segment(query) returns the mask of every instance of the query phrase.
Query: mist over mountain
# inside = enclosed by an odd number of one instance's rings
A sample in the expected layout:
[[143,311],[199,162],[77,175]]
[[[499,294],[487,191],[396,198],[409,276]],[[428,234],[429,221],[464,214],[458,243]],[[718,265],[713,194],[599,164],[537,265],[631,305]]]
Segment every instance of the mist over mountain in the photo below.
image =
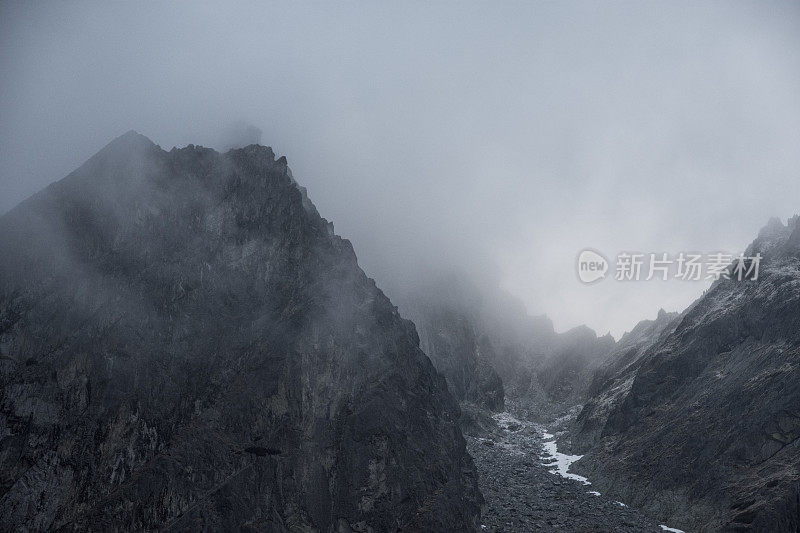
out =
[[543,421],[582,402],[594,370],[604,361],[616,344],[611,335],[599,336],[587,326],[581,326],[563,333],[557,333],[547,316],[530,316],[521,301],[496,286],[481,283],[460,272],[440,273],[418,278],[418,289],[397,298],[401,313],[416,323],[422,342],[422,348],[448,380],[451,389],[459,400],[470,402],[493,411],[502,411],[506,397],[530,410],[530,416]]
[[615,363],[603,371],[593,396],[577,419],[579,441],[599,440],[576,466],[597,481],[598,487],[691,531],[793,531],[800,527],[800,473],[800,372],[800,225],[794,216],[785,225],[775,218],[759,234],[746,253],[763,257],[758,280],[722,279],[678,317],[662,316],[638,337],[643,341],[620,353]]
[[[651,529],[655,518],[689,529],[787,531],[797,527],[798,332],[800,328],[800,223],[773,219],[746,251],[762,258],[757,280],[721,279],[688,309],[643,321],[617,341],[583,326],[558,334],[547,316],[531,317],[519,300],[484,279],[449,271],[417,278],[417,290],[403,293],[398,310],[359,266],[351,244],[337,235],[292,176],[285,157],[276,158],[272,149],[253,144],[222,153],[194,145],[167,151],[131,131],[110,143],[73,173],[26,200],[0,218],[0,452],[3,527],[30,529],[248,529],[264,531],[462,531],[503,522],[511,498],[527,510],[520,530],[544,524],[632,530]],[[541,447],[551,424],[562,445],[587,454],[574,466],[604,492],[636,508],[612,511],[593,492],[564,499],[548,488],[555,471],[514,462]],[[258,133],[245,127],[243,140]]]
[[133,127],[164,147],[194,144],[226,150],[236,144],[222,133],[239,120],[263,130],[263,141],[288,157],[318,207],[355,246],[364,269],[394,298],[394,284],[413,289],[416,266],[465,269],[499,284],[522,301],[532,316],[547,314],[559,333],[585,323],[601,336],[610,331],[616,338],[659,310],[681,311],[709,287],[707,283],[601,283],[587,288],[575,279],[574,258],[582,248],[593,247],[612,257],[619,252],[740,251],[770,216],[789,217],[797,210],[800,131],[800,8],[796,2],[771,2],[769,8],[752,3],[668,1],[655,6],[631,2],[607,5],[561,2],[447,3],[312,3],[223,4],[177,1],[148,5],[88,0],[70,3],[0,2],[0,184],[0,213],[77,167],[115,137]]
[[472,462],[458,427],[459,409],[442,379],[420,348],[414,325],[405,319],[359,267],[350,242],[337,237],[292,178],[284,156],[276,159],[270,148],[252,145],[223,154],[194,145],[165,151],[133,131],[112,142],[81,167],[0,217],[0,524],[4,530],[167,530],[352,531],[427,530],[460,531],[474,528],[481,499]]
[[[675,0],[643,3],[535,2],[347,2],[22,2],[0,1],[0,531],[240,531],[273,533],[800,532],[800,196],[800,2],[781,0],[765,3]],[[737,265],[760,267],[743,281],[732,275]]]
[[668,313],[661,310],[655,320],[643,320],[630,332],[625,334],[591,375],[591,380],[585,392],[588,398],[577,417],[576,423],[577,431],[572,435],[575,448],[584,452],[597,442],[612,409],[623,400],[630,389],[637,370],[647,349],[668,329],[677,325],[675,320],[679,313]]

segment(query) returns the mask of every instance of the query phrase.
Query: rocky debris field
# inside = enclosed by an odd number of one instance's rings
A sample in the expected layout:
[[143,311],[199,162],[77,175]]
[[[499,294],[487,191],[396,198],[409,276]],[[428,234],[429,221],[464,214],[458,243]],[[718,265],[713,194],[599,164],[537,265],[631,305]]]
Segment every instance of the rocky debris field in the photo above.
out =
[[[592,486],[577,479],[570,479],[554,472],[558,466],[544,446],[546,431],[542,426],[515,418],[507,413],[493,415],[498,427],[488,436],[467,436],[467,446],[476,463],[480,484],[486,503],[481,521],[481,530],[490,532],[568,531],[573,532],[664,532],[660,526],[634,509],[594,492]],[[559,464],[564,465],[563,457]]]

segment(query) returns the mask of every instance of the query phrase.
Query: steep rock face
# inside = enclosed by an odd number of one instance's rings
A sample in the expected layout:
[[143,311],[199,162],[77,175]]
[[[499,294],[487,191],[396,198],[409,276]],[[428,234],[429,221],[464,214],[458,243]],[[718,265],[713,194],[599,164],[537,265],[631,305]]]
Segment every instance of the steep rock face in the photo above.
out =
[[481,332],[479,323],[474,314],[475,302],[469,304],[451,296],[457,292],[451,292],[449,297],[432,296],[441,291],[431,290],[417,293],[407,301],[403,311],[416,325],[424,352],[430,356],[435,366],[446,378],[452,393],[459,401],[471,403],[492,411],[502,411],[506,402],[503,383],[493,365],[497,358],[491,343]]
[[473,466],[458,427],[459,408],[421,348],[414,328],[360,269],[350,243],[336,236],[291,178],[285,158],[275,159],[271,149],[255,145],[223,154],[192,146],[167,152],[132,131],[114,141],[72,174],[30,198],[0,219],[0,529],[184,529],[328,531],[467,530],[474,528],[480,502]]
[[503,375],[508,397],[514,399],[517,408],[529,418],[544,423],[561,416],[574,409],[585,400],[592,374],[596,368],[602,364],[615,345],[614,339],[609,335],[599,336],[591,329],[585,326],[579,326],[562,333],[556,333],[547,317],[527,317],[528,321],[523,335],[512,334],[497,341],[510,364]]
[[437,368],[446,376],[457,398],[494,410],[503,410],[504,397],[512,399],[531,416],[544,420],[582,403],[593,372],[616,344],[610,335],[599,337],[588,327],[582,326],[563,333],[556,333],[550,320],[545,317],[531,317],[521,302],[497,288],[481,287],[460,276],[452,275],[435,277],[422,284],[424,288],[402,299],[401,309],[417,326],[425,352],[429,354]]
[[426,316],[415,321],[419,328],[422,348],[432,359],[436,367],[447,379],[451,386],[452,393],[460,400],[470,402],[493,411],[501,411],[504,407],[504,390],[502,381],[489,361],[494,358],[491,344],[484,338],[478,339],[472,322],[466,316],[451,309],[429,310]]
[[[590,476],[602,491],[614,494],[684,529],[707,531],[719,530],[794,531],[800,526],[800,279],[800,227],[795,216],[787,226],[773,220],[748,249],[748,255],[761,252],[763,259],[758,280],[720,280],[669,326],[641,356],[628,390],[609,411],[600,442],[574,467]],[[608,394],[608,386],[598,394]]]
[[643,320],[617,342],[610,354],[603,359],[602,365],[594,370],[585,391],[588,399],[582,407],[570,432],[575,450],[581,453],[587,450],[596,443],[612,411],[624,400],[632,385],[643,354],[670,326],[674,327],[678,313],[670,313],[660,310],[655,320]]
[[561,334],[557,338],[551,352],[544,357],[536,370],[536,381],[545,395],[547,401],[555,411],[562,410],[580,404],[585,398],[593,372],[596,368],[602,364],[615,345],[614,339],[609,335],[598,337],[594,331],[585,326],[579,326]]

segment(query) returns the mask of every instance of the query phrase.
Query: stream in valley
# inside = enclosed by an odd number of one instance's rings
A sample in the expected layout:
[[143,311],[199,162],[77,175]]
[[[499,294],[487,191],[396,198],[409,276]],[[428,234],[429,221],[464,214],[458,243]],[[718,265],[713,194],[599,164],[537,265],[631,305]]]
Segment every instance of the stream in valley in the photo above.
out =
[[608,498],[592,488],[590,480],[569,471],[570,465],[582,456],[559,453],[555,439],[543,426],[516,418],[506,411],[493,416],[499,427],[499,433],[491,438],[467,436],[467,447],[475,460],[486,505],[482,517],[481,530],[489,532],[565,531],[570,532],[681,532],[676,529],[661,525],[621,502]]

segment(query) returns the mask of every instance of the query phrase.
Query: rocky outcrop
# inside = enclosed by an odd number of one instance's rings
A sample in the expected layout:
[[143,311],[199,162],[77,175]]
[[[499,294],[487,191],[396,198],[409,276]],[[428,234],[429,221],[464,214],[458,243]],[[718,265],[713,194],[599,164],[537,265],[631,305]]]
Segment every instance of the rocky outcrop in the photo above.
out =
[[528,397],[535,397],[535,391],[539,391],[540,401],[535,408],[540,411],[539,418],[551,418],[585,401],[593,373],[605,360],[615,346],[615,340],[609,335],[598,337],[594,331],[586,326],[580,326],[557,335],[550,352],[545,354],[532,368],[534,378],[529,387]]
[[[460,284],[449,279],[438,285],[416,293],[405,301],[403,312],[415,323],[420,336],[422,349],[428,354],[436,367],[445,377],[453,394],[458,400],[492,411],[500,411],[504,409],[505,396],[503,383],[494,367],[497,357],[491,342],[481,330],[481,324],[475,313],[481,306],[475,302],[468,303],[461,299],[464,293],[460,289]],[[449,288],[443,292],[444,285]]]
[[[615,397],[603,424],[600,441],[573,467],[591,477],[601,491],[608,492],[680,528],[695,531],[796,531],[800,526],[800,353],[800,227],[795,216],[785,227],[780,221],[771,221],[749,248],[746,255],[763,254],[758,280],[719,280],[687,310],[671,322],[648,348],[616,378],[606,380],[592,401],[601,403],[604,397]],[[620,379],[627,384],[618,392]]]
[[661,309],[655,320],[642,320],[631,331],[624,334],[608,356],[604,358],[601,366],[595,369],[585,390],[588,399],[582,407],[570,432],[574,449],[579,453],[585,452],[598,441],[611,413],[625,398],[631,387],[643,355],[646,351],[670,326],[674,327],[678,313],[669,313]]
[[491,344],[486,338],[478,339],[474,325],[466,316],[453,309],[440,308],[429,310],[425,317],[415,320],[420,332],[422,348],[432,359],[438,370],[446,377],[455,397],[493,411],[501,411],[504,407],[504,390],[502,381],[490,362],[494,357]]
[[0,529],[348,531],[469,530],[475,527],[480,501],[474,469],[458,427],[459,407],[421,348],[414,328],[360,269],[350,243],[337,236],[292,180],[285,158],[276,159],[270,148],[254,145],[222,154],[195,145],[166,152],[136,133],[116,139],[76,171],[0,217],[0,461]]

